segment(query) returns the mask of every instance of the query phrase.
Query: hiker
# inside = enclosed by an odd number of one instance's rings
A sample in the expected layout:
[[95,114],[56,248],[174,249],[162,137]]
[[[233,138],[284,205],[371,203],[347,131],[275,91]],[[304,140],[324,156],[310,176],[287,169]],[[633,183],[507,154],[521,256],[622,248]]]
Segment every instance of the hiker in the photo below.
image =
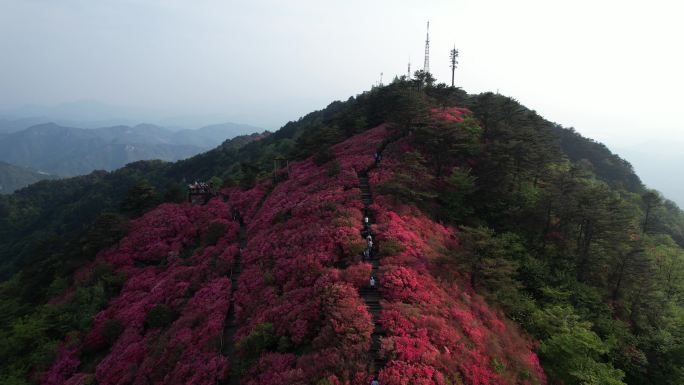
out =
[[372,250],[373,246],[373,242],[372,239],[369,239],[368,242],[368,248]]
[[367,227],[369,224],[369,220],[368,216],[365,216],[364,219],[364,223]]
[[370,385],[379,385],[379,380],[378,382],[377,378],[375,378],[371,381]]
[[371,276],[369,281],[370,285],[370,288],[374,289],[375,287],[376,281],[374,277],[372,276]]
[[370,254],[368,249],[365,249],[363,252],[363,259],[366,260],[370,259]]

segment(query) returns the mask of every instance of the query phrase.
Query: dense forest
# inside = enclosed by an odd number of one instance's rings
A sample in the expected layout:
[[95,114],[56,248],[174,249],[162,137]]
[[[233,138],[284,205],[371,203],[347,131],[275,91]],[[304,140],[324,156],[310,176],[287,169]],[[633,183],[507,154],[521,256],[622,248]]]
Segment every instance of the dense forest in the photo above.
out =
[[[77,271],[104,256],[112,261],[139,230],[175,217],[206,218],[201,209],[161,205],[185,201],[185,183],[209,179],[241,199],[263,200],[268,211],[250,214],[266,227],[254,235],[266,242],[278,236],[267,228],[291,221],[292,212],[272,208],[290,203],[295,211],[304,187],[278,192],[272,185],[286,186],[274,168],[282,159],[324,169],[331,181],[349,169],[337,146],[360,135],[373,135],[377,127],[386,124],[387,132],[379,145],[387,162],[384,173],[370,176],[383,203],[397,212],[415,210],[420,221],[406,224],[403,231],[422,226],[436,232],[433,222],[454,231],[454,243],[446,242],[447,235],[432,236],[445,246],[424,248],[434,255],[429,263],[447,272],[431,281],[401,269],[402,264],[415,263],[400,251],[412,246],[397,241],[395,265],[387,274],[398,281],[417,280],[416,285],[433,285],[448,294],[447,286],[466,287],[484,297],[491,308],[498,309],[530,337],[549,384],[682,384],[684,373],[684,213],[657,192],[644,187],[628,163],[602,145],[547,120],[510,98],[491,93],[472,95],[436,82],[420,70],[411,80],[404,77],[291,122],[275,132],[235,138],[206,153],[178,162],[142,161],[111,172],[95,172],[84,177],[40,182],[0,199],[0,384],[43,383],[56,358],[97,328],[101,344],[80,351],[79,372],[88,373],[106,359],[111,342],[119,338],[123,325],[94,318],[114,299],[126,296],[128,275],[113,263],[97,263],[84,278]],[[305,337],[274,340],[273,325],[265,322],[251,325],[239,342],[246,371],[279,366],[295,367],[300,363],[255,361],[265,350],[312,358],[316,345]],[[476,375],[467,368],[459,368],[460,375],[445,378],[430,373],[433,383],[543,383],[530,362],[515,359],[524,349],[493,332],[506,354],[502,362],[490,358],[486,365],[493,373]],[[217,236],[203,218],[195,223],[202,250],[218,245],[236,247],[238,229],[225,225]],[[178,313],[159,305],[139,318],[150,328],[172,334]],[[393,366],[385,378],[390,383],[410,371],[418,366]],[[331,192],[320,199],[329,199],[331,212],[342,211],[348,203]],[[422,317],[434,316],[408,299],[396,296],[396,309],[413,304]],[[228,211],[217,200],[204,210],[221,219]],[[244,322],[274,316],[265,309],[253,309]],[[391,210],[379,210],[379,223],[389,233]],[[209,298],[226,283],[217,278],[202,294]],[[489,325],[498,323],[495,313],[478,304]],[[286,286],[275,274],[266,278],[282,291]],[[308,276],[299,278],[298,285],[322,283]],[[343,304],[347,289],[340,289],[335,303]],[[477,353],[486,358],[496,349],[486,349]],[[218,314],[229,305],[216,301]],[[470,348],[479,340],[469,331]],[[261,266],[259,271],[277,271],[275,266]],[[259,301],[249,296],[237,299],[246,303]],[[422,289],[427,302],[431,290]],[[197,306],[190,300],[182,309]]]

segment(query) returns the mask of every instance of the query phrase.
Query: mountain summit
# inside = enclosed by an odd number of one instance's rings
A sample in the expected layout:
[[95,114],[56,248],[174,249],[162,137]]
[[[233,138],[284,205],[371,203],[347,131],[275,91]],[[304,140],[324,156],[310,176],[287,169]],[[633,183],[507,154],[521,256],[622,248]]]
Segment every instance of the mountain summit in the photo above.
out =
[[[0,200],[1,269],[7,280],[0,285],[1,329],[7,333],[0,340],[0,380],[9,383],[78,384],[369,384],[375,377],[381,385],[429,384],[678,384],[684,374],[682,299],[684,295],[684,215],[676,206],[642,184],[628,163],[598,144],[550,122],[511,99],[493,94],[469,95],[458,89],[421,80],[403,78],[292,122],[274,133],[235,138],[210,151],[176,163],[137,162],[115,171],[37,184]],[[204,196],[188,204],[181,181]]]

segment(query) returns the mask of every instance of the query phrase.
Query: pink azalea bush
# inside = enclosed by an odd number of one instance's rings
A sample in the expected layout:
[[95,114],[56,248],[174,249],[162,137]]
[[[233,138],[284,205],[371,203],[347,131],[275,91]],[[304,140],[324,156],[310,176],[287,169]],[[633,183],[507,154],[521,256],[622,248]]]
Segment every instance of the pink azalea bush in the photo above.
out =
[[464,115],[471,114],[471,111],[466,108],[456,107],[447,107],[445,108],[434,108],[431,110],[434,119],[442,120],[450,122],[459,123],[463,122]]
[[[271,347],[250,363],[248,384],[287,384],[322,381],[332,384],[347,384],[368,377],[362,374],[369,364],[368,351],[373,325],[365,304],[359,296],[357,288],[367,282],[372,267],[360,260],[362,208],[357,173],[368,165],[373,153],[386,133],[383,126],[368,132],[375,140],[361,140],[362,150],[354,143],[345,142],[333,147],[332,151],[340,166],[340,173],[331,179],[326,167],[309,160],[291,165],[290,178],[274,187],[261,208],[247,226],[247,245],[243,252],[244,267],[236,295],[236,319],[241,326],[234,342],[246,338],[259,324],[273,324],[275,339],[284,343],[287,347]],[[292,355],[293,351],[306,351],[299,355]]]
[[[545,376],[532,349],[532,344],[473,292],[457,271],[451,271],[437,262],[447,249],[458,246],[455,239],[456,229],[445,227],[430,220],[415,207],[399,203],[392,197],[375,194],[373,208],[376,215],[375,233],[381,252],[388,244],[392,246],[389,253],[381,259],[379,282],[384,301],[379,320],[387,334],[382,340],[380,353],[389,361],[380,374],[380,382],[387,385],[464,383],[469,384],[545,384]],[[371,184],[376,185],[391,179],[394,173],[401,170],[401,154],[412,151],[409,140],[401,139],[390,144],[383,153],[383,162],[370,175]],[[464,114],[469,112],[464,109],[433,110],[433,115],[438,119],[461,121]]]
[[[202,206],[164,204],[131,223],[130,233],[116,246],[99,254],[96,262],[78,274],[84,280],[96,264],[105,264],[128,277],[121,291],[93,320],[92,328],[82,337],[79,349],[62,349],[44,380],[45,384],[79,384],[94,379],[100,384],[215,384],[241,372],[241,384],[298,384],[367,385],[372,377],[371,335],[375,326],[358,289],[367,285],[372,265],[361,260],[362,205],[357,174],[373,163],[373,154],[389,135],[388,127],[381,125],[332,147],[331,152],[340,172],[330,177],[328,165],[317,165],[310,159],[291,164],[289,178],[276,184],[267,180],[246,191],[236,188],[222,189],[222,196]],[[375,193],[372,208],[377,223],[372,226],[382,256],[378,278],[382,309],[377,320],[386,334],[381,340],[379,354],[388,361],[378,375],[382,384],[543,384],[546,380],[529,341],[470,289],[459,274],[436,263],[448,248],[456,247],[456,229],[435,223],[416,208]],[[410,141],[402,139],[388,144],[379,167],[370,172],[371,189],[401,170],[402,154],[412,151]],[[467,109],[434,109],[433,118],[461,122]],[[237,330],[231,341],[223,340],[228,308],[232,309]],[[233,293],[229,277],[237,254],[241,254],[242,272]],[[236,210],[246,225],[246,246],[239,250],[239,225],[232,216]],[[95,354],[104,357],[95,363],[95,372],[85,372],[81,361]],[[220,351],[227,344],[235,346],[236,362],[230,362]],[[149,320],[160,308],[165,322]],[[209,234],[224,229],[218,237]]]
[[[220,340],[231,295],[230,279],[226,277],[238,251],[237,238],[239,225],[230,218],[231,207],[219,199],[214,199],[204,206],[163,204],[132,223],[130,233],[114,248],[101,252],[93,266],[86,267],[78,276],[87,277],[90,269],[99,264],[109,265],[117,272],[125,272],[127,279],[119,295],[113,298],[107,307],[95,316],[91,330],[82,337],[81,350],[87,353],[102,352],[107,354],[97,363],[94,375],[99,384],[157,383],[174,383],[215,384],[216,380],[224,377],[228,367],[227,359],[220,354]],[[77,373],[79,351],[62,353],[44,378],[44,384],[78,383],[93,374]],[[152,309],[161,304],[178,317],[162,328],[146,326],[146,318]],[[211,227],[224,229],[214,244],[202,244]],[[112,336],[113,325],[119,328],[117,334]]]

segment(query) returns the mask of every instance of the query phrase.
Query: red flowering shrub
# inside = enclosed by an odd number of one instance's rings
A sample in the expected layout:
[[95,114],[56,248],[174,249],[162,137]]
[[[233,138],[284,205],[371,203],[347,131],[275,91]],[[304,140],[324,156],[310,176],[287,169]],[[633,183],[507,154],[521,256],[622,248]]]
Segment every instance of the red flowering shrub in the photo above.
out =
[[[345,142],[331,149],[340,168],[334,179],[329,177],[326,164],[316,165],[311,159],[291,165],[290,178],[276,185],[247,227],[247,244],[243,252],[244,270],[240,277],[236,299],[236,319],[241,326],[236,336],[236,342],[250,334],[259,325],[265,323],[273,324],[274,338],[279,345],[264,350],[256,361],[247,362],[252,383],[290,383],[325,381],[329,383],[350,383],[370,364],[367,355],[373,324],[356,288],[367,283],[371,268],[368,263],[360,263],[361,225],[362,214],[357,172],[367,167],[375,150],[386,133],[383,126],[367,132],[368,137],[355,143]],[[296,351],[307,352],[299,355],[289,354]]]
[[459,123],[463,122],[463,116],[471,113],[471,111],[466,108],[454,107],[448,107],[446,108],[433,108],[432,111],[433,117],[436,119],[452,122]]
[[[329,164],[318,165],[311,159],[291,164],[289,178],[275,185],[268,180],[247,191],[232,187],[221,191],[228,204],[217,198],[202,206],[164,204],[132,223],[129,235],[114,248],[101,252],[95,263],[109,265],[128,276],[122,290],[94,319],[91,330],[83,337],[80,351],[62,351],[45,378],[45,384],[79,384],[93,377],[92,373],[78,373],[82,361],[103,355],[93,374],[99,384],[212,384],[243,372],[242,384],[368,384],[373,374],[369,372],[373,320],[357,289],[367,285],[372,266],[361,260],[362,205],[357,173],[373,163],[373,154],[389,134],[383,124],[330,148],[336,172],[331,176]],[[378,376],[382,384],[544,384],[544,375],[526,340],[459,279],[460,274],[437,266],[434,261],[455,244],[455,230],[435,223],[414,207],[396,203],[394,199],[375,194],[373,230],[381,259],[378,279],[382,309],[377,320],[386,333],[378,351],[388,362]],[[401,155],[412,151],[409,141],[402,139],[388,144],[379,167],[370,172],[371,186],[390,179],[401,166]],[[237,330],[232,341],[222,341],[230,301]],[[435,119],[461,121],[466,109],[434,110]],[[229,275],[238,252],[243,264],[236,291],[232,293]],[[231,362],[219,352],[223,344],[234,344],[237,362]],[[239,218],[246,223],[246,246],[238,248]],[[78,274],[84,278],[95,264]]]
[[343,280],[353,285],[358,288],[364,287],[368,285],[370,274],[371,276],[372,264],[363,262],[365,263],[360,263],[350,266],[343,271]]
[[304,375],[304,371],[300,368],[295,368],[296,356],[293,354],[268,353],[260,357],[257,363],[251,368],[249,378],[245,383],[247,385],[260,385],[264,384],[281,385],[303,383],[306,379]]
[[57,353],[57,358],[43,380],[43,384],[48,385],[54,385],[63,384],[67,378],[71,377],[77,369],[80,364],[80,361],[74,351],[68,349],[63,346],[59,346]]
[[[220,339],[230,299],[230,279],[221,276],[227,273],[238,251],[237,240],[239,225],[230,219],[230,207],[217,198],[203,206],[165,204],[132,222],[130,233],[114,248],[102,252],[92,266],[79,273],[79,277],[88,277],[87,271],[99,264],[108,264],[116,271],[125,272],[128,277],[119,295],[111,300],[108,307],[95,316],[91,330],[83,337],[81,349],[86,358],[103,352],[107,355],[96,365],[95,376],[99,384],[123,384],[136,382],[213,384],[224,375],[228,367],[227,359],[219,354]],[[44,379],[45,384],[79,383],[90,376],[85,373],[75,373],[80,352],[75,351],[60,356]],[[146,325],[145,321],[152,308],[160,308],[159,304],[180,316],[176,319],[169,319],[170,324]],[[68,367],[69,362],[76,362],[76,366]]]
[[383,384],[390,385],[441,385],[445,384],[444,377],[431,366],[420,364],[397,361],[391,361],[381,373],[378,380]]
[[[433,261],[443,255],[445,250],[456,245],[455,230],[433,222],[413,206],[401,204],[391,197],[375,195],[371,209],[375,212],[376,222],[374,229],[382,256],[379,283],[385,301],[379,320],[387,335],[382,339],[380,352],[389,362],[380,374],[381,384],[438,384],[447,383],[486,384],[545,383],[545,377],[528,342],[510,327],[461,281],[458,272],[445,270],[441,264],[438,268]],[[396,171],[402,171],[401,156],[411,150],[409,140],[401,139],[390,144],[383,153],[383,162],[370,175],[371,183],[381,183],[391,179]],[[464,109],[433,110],[435,118],[460,122],[468,111]],[[383,244],[389,245],[383,252]]]
[[272,182],[268,181],[263,183],[258,184],[253,188],[249,190],[243,190],[238,187],[234,187],[223,189],[220,193],[227,198],[231,205],[241,216],[245,222],[251,222],[251,219],[255,214],[261,201],[272,186]]

